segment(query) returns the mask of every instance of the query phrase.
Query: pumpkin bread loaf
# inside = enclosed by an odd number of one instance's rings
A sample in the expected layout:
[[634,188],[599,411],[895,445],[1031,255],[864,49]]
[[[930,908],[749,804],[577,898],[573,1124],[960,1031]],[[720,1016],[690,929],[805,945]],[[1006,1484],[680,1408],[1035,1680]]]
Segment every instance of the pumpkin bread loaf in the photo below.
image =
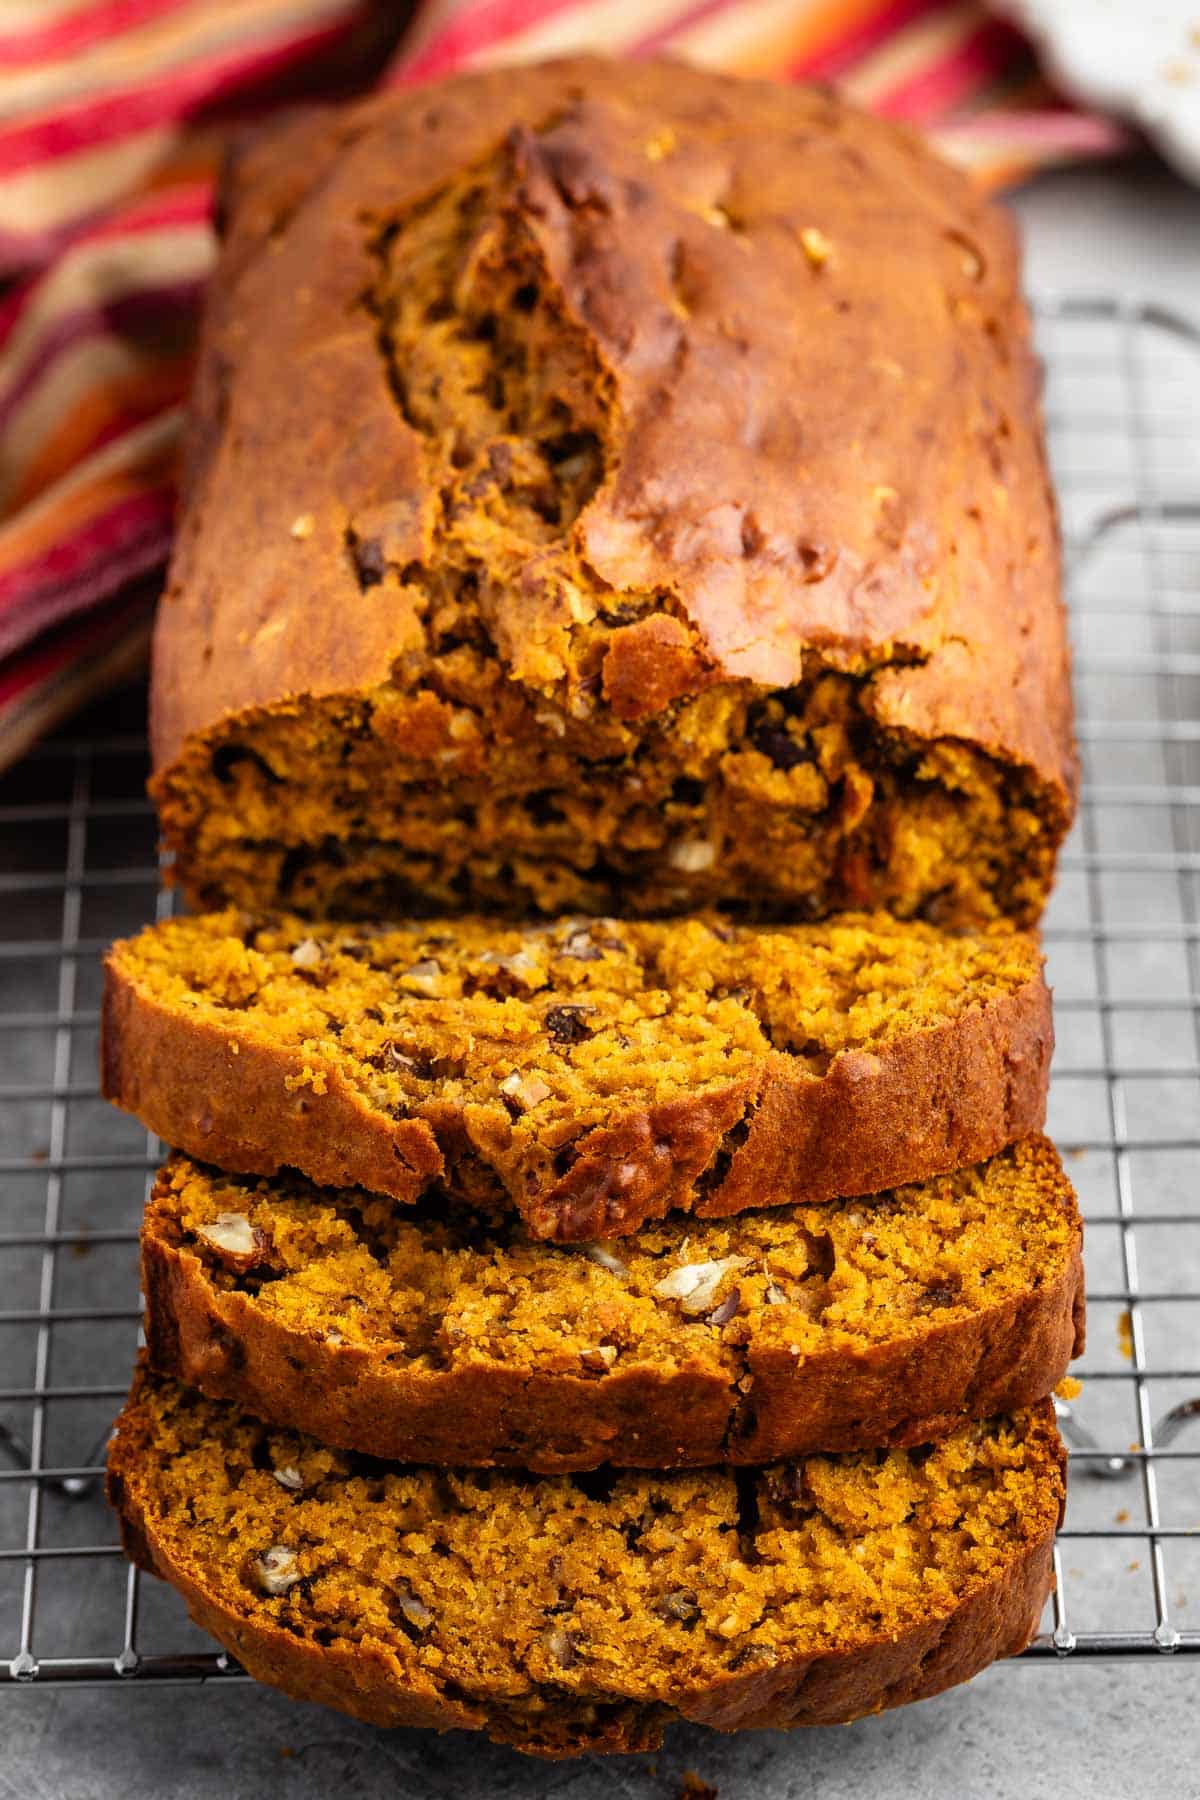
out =
[[1062,1454],[1049,1401],[1026,1413],[963,1425],[938,1445],[784,1463],[760,1471],[536,1476],[418,1470],[332,1450],[296,1433],[269,1428],[171,1382],[140,1374],[110,1450],[110,1491],[131,1557],[179,1587],[195,1619],[260,1680],[379,1724],[469,1728],[542,1756],[653,1748],[672,1719],[725,1729],[834,1723],[939,1692],[1028,1643],[1051,1585],[1051,1543],[1063,1503]]
[[928,1441],[970,1418],[1019,1409],[1047,1395],[1083,1344],[1081,1229],[1074,1197],[1052,1146],[1034,1139],[984,1165],[866,1201],[738,1215],[733,1221],[650,1225],[615,1248],[563,1248],[531,1242],[510,1224],[465,1214],[422,1217],[361,1193],[317,1189],[300,1180],[238,1180],[175,1157],[158,1175],[141,1238],[148,1355],[154,1366],[265,1419],[306,1431],[328,1443],[397,1460],[544,1470],[760,1463],[796,1454]]
[[1052,1038],[1050,1002],[1035,941],[997,926],[968,937],[878,915],[803,927],[755,928],[702,919],[635,923],[574,919],[520,930],[472,919],[368,928],[278,917],[255,920],[229,912],[165,922],[114,948],[108,962],[102,1054],[105,1093],[172,1146],[231,1171],[271,1174],[288,1165],[327,1185],[359,1186],[406,1203],[423,1193],[520,1213],[534,1236],[570,1241],[621,1235],[673,1208],[712,1218],[761,1207],[876,1191],[980,1160],[1042,1125]]
[[378,917],[419,910],[684,911],[715,905],[761,916],[807,917],[862,906],[962,925],[1002,916],[1030,924],[1045,900],[1076,787],[1057,538],[1014,235],[1005,216],[902,126],[863,114],[825,91],[748,82],[672,64],[579,60],[468,75],[293,122],[241,156],[224,197],[226,245],[209,304],[177,547],[156,630],[153,697],[154,791],[180,880],[195,903]]

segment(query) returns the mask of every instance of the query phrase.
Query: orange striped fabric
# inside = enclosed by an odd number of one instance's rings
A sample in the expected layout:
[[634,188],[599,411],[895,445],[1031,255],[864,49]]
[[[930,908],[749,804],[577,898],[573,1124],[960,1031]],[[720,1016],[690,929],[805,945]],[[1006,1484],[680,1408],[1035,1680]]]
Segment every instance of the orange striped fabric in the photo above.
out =
[[[8,0],[0,13],[0,274],[16,281],[0,307],[0,767],[104,680],[126,673],[145,648],[146,601],[129,586],[162,564],[170,539],[175,461],[201,294],[215,251],[209,219],[213,166],[228,125],[303,93],[339,91],[379,57],[381,12],[396,24],[405,9],[361,0]],[[1110,153],[1124,142],[1117,127],[1068,109],[1041,80],[1025,43],[980,0],[423,0],[383,80],[410,85],[471,68],[586,48],[645,55],[663,51],[751,75],[832,80],[863,104],[919,124],[988,185],[1014,182],[1055,162]]]

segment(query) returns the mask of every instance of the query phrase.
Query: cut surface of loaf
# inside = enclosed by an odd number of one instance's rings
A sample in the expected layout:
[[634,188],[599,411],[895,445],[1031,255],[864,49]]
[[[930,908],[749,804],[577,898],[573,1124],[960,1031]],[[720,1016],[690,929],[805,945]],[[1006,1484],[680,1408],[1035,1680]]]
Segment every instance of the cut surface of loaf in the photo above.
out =
[[762,1463],[784,1455],[926,1441],[970,1418],[1019,1409],[1049,1394],[1083,1344],[1081,1229],[1073,1194],[1052,1145],[1034,1139],[980,1166],[874,1199],[740,1215],[732,1221],[651,1225],[613,1250],[532,1244],[517,1230],[467,1214],[418,1217],[362,1193],[319,1190],[299,1179],[237,1180],[176,1156],[160,1171],[146,1212],[142,1241],[147,1351],[154,1366],[256,1415],[346,1448],[409,1462],[519,1466],[540,1470]]
[[157,624],[153,688],[154,789],[180,878],[194,902],[371,916],[413,910],[690,910],[715,902],[767,916],[804,916],[860,905],[957,923],[1040,914],[1076,789],[1057,541],[1013,231],[1003,214],[908,131],[817,90],[748,82],[675,64],[594,59],[467,75],[295,122],[242,155],[225,195],[226,245],[209,303],[175,559]]
[[225,1169],[260,1174],[291,1166],[323,1184],[357,1186],[409,1203],[423,1193],[521,1214],[533,1235],[570,1242],[624,1234],[676,1207],[704,1217],[873,1191],[980,1160],[1042,1125],[1052,1040],[1050,1001],[1035,940],[997,927],[966,937],[879,916],[850,916],[820,925],[756,929],[708,919],[634,923],[574,918],[521,929],[470,919],[386,927],[306,923],[292,916],[256,919],[231,912],[164,922],[115,947],[108,958],[102,1053],[105,1093],[169,1144]]
[[679,1717],[721,1729],[832,1723],[936,1693],[1027,1644],[1051,1584],[1051,1547],[1063,1500],[1062,1454],[1049,1401],[1025,1413],[964,1426],[935,1446],[790,1462],[759,1471],[542,1477],[417,1470],[335,1452],[295,1433],[274,1430],[144,1372],[139,1376],[109,1452],[110,1492],[130,1555],[180,1589],[193,1616],[257,1678],[379,1724],[471,1728],[543,1756],[652,1748]]

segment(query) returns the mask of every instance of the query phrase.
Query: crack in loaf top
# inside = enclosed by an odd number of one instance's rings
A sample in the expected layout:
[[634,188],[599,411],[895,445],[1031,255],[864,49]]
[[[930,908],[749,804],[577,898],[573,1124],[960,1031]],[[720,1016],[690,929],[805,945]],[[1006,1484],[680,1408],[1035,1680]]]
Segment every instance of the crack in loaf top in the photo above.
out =
[[[242,708],[380,684],[424,650],[420,582],[438,571],[482,570],[478,607],[511,676],[568,700],[580,673],[575,634],[600,614],[612,627],[600,668],[603,697],[620,718],[647,718],[719,678],[785,688],[799,679],[808,649],[851,671],[876,671],[869,705],[882,723],[926,736],[961,736],[1071,787],[1055,523],[1039,443],[1037,384],[1008,222],[906,131],[860,114],[820,91],[746,83],[662,63],[623,65],[583,60],[468,77],[300,121],[248,152],[233,175],[227,248],[210,307],[186,484],[188,499],[157,651],[156,761],[170,761],[187,734]],[[431,329],[453,311],[488,348],[493,385],[516,369],[522,392],[498,391],[472,427],[449,367],[429,372],[405,308],[426,283]],[[478,527],[497,437],[523,431],[568,495],[545,530],[532,510]]]

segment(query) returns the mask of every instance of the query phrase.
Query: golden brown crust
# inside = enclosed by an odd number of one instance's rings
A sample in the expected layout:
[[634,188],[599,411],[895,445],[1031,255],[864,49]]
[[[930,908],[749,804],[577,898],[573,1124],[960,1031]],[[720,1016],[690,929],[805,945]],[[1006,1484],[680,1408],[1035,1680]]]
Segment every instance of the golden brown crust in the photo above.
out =
[[835,1058],[819,1081],[798,1082],[793,1060],[779,1054],[769,1060],[745,1141],[733,1154],[727,1175],[693,1208],[701,1217],[723,1217],[763,1203],[796,1204],[878,1191],[983,1160],[1042,1127],[1053,1042],[1051,995],[1041,980],[1031,980],[1011,995],[996,998],[932,1029],[899,1039],[876,1054],[853,1050]]
[[101,1072],[104,1097],[140,1118],[163,1141],[214,1164],[237,1172],[273,1174],[283,1165],[296,1167],[328,1185],[356,1185],[409,1202],[445,1168],[434,1134],[424,1119],[393,1119],[374,1112],[331,1067],[323,1095],[302,1087],[290,1092],[284,1080],[302,1064],[268,1043],[254,1042],[167,1007],[122,978],[111,957],[107,961],[101,1025]]
[[[1073,780],[1052,514],[1035,431],[1038,382],[1017,287],[1015,236],[1006,217],[902,127],[861,114],[822,91],[749,82],[665,63],[579,59],[457,78],[436,88],[372,99],[335,120],[319,115],[243,160],[228,260],[209,329],[209,361],[237,355],[237,417],[254,431],[220,447],[192,477],[207,516],[185,527],[173,579],[207,605],[164,612],[156,700],[156,766],[226,711],[386,680],[395,648],[385,610],[365,608],[340,538],[345,516],[404,491],[426,499],[418,436],[392,404],[369,316],[357,303],[375,275],[363,219],[397,217],[431,186],[493,153],[520,122],[514,179],[545,256],[622,386],[628,427],[618,465],[584,533],[593,565],[613,586],[666,587],[678,594],[718,668],[775,687],[798,679],[801,644],[877,652],[901,643],[932,658],[920,671],[901,670],[882,712],[919,735],[959,737],[1036,768],[1065,791]],[[681,241],[714,314],[727,302],[746,339],[705,340],[663,389],[680,336],[667,296],[671,247]],[[821,282],[799,280],[807,253],[779,238],[807,227],[819,168],[825,237],[853,291],[833,332]],[[823,401],[747,452],[737,424],[748,386],[770,396],[820,395]],[[332,505],[316,529],[331,535],[319,582],[289,526],[312,502],[314,468]],[[882,563],[866,476],[909,497],[897,552]],[[804,581],[773,546],[807,538],[840,551],[826,579]],[[749,566],[723,542],[724,511],[755,510],[762,547]],[[646,119],[681,139],[670,180],[643,152]],[[247,640],[243,629],[284,589],[291,614],[285,634]],[[921,405],[892,404],[883,361],[921,373]],[[992,317],[991,332],[930,325],[954,298]],[[574,241],[571,211],[590,197],[610,221],[597,241]],[[864,183],[904,196],[893,226],[863,204]],[[980,520],[979,499],[1006,477],[1021,503]],[[718,231],[700,215],[704,204],[752,215]],[[356,433],[341,431],[339,396],[354,393]],[[303,383],[277,379],[293,357],[307,367]],[[210,629],[205,682],[193,679]],[[316,401],[332,400],[325,432]]]
[[[550,1189],[512,1197],[534,1235],[566,1242],[622,1235],[675,1207],[718,1218],[753,1206],[807,1203],[885,1189],[983,1160],[1042,1125],[1053,1038],[1049,992],[1040,975],[946,1023],[885,1045],[878,1056],[852,1050],[837,1056],[819,1078],[782,1052],[765,1056],[755,1077],[703,1095],[647,1106],[586,1134],[571,1169]],[[448,1170],[467,1144],[463,1118],[444,1107],[434,1129],[424,1117],[395,1118],[372,1109],[329,1064],[323,1094],[310,1085],[288,1088],[313,1056],[206,1023],[143,992],[118,958],[107,964],[102,1023],[102,1091],[171,1146],[233,1172],[270,1175],[291,1166],[324,1185],[360,1186],[407,1203]],[[699,1181],[731,1132],[745,1137],[731,1150],[727,1168],[706,1187]]]
[[170,1185],[151,1196],[141,1239],[147,1354],[152,1367],[270,1422],[303,1430],[333,1445],[397,1461],[525,1468],[543,1472],[613,1466],[663,1468],[728,1463],[749,1465],[816,1452],[919,1443],[947,1434],[963,1420],[1023,1409],[1050,1393],[1084,1343],[1082,1231],[1071,1190],[1047,1144],[1046,1181],[1054,1181],[1073,1234],[1068,1252],[1025,1290],[942,1323],[898,1321],[893,1337],[858,1348],[842,1343],[801,1356],[777,1335],[749,1335],[729,1368],[681,1350],[666,1366],[649,1351],[623,1353],[618,1367],[588,1375],[550,1359],[544,1369],[475,1354],[469,1362],[439,1367],[407,1354],[396,1336],[375,1344],[332,1343],[318,1333],[296,1329],[244,1291],[217,1283],[193,1243],[181,1239]]
[[[378,279],[377,233],[477,166],[499,164],[504,201],[610,389],[616,419],[602,483],[572,526],[569,555],[607,590],[655,595],[658,611],[613,628],[597,687],[614,719],[649,721],[717,681],[782,691],[799,682],[808,657],[870,675],[866,715],[904,743],[961,742],[1032,778],[1055,842],[1069,820],[1076,780],[1056,529],[1038,428],[1038,384],[1008,219],[902,127],[860,114],[824,91],[749,82],[663,63],[578,60],[458,77],[433,89],[396,93],[296,126],[243,159],[206,330],[183,522],[156,640],[152,736],[160,783],[188,745],[236,716],[423,679],[418,589],[399,580],[361,588],[345,546],[358,521],[387,516],[388,564],[402,571],[434,558],[436,494],[426,438],[397,405],[365,294]],[[544,643],[562,636],[562,594],[536,558],[496,596],[485,624],[507,680],[538,690]],[[186,874],[204,892],[204,868]]]
[[[378,1725],[480,1730],[527,1753],[553,1757],[653,1749],[672,1721],[685,1720],[723,1731],[838,1723],[933,1695],[970,1678],[998,1658],[1018,1653],[1029,1643],[1052,1585],[1053,1518],[1015,1546],[988,1580],[977,1579],[955,1605],[851,1650],[779,1657],[772,1665],[731,1670],[690,1689],[681,1675],[672,1705],[614,1694],[546,1692],[532,1710],[507,1704],[503,1681],[494,1676],[488,1692],[474,1694],[443,1686],[428,1668],[403,1667],[382,1642],[336,1639],[324,1645],[284,1629],[268,1616],[247,1616],[245,1601],[203,1570],[200,1550],[192,1552],[151,1509],[148,1472],[159,1452],[147,1417],[138,1411],[136,1389],[109,1452],[108,1494],[119,1516],[125,1551],[139,1566],[168,1580],[182,1595],[195,1622],[217,1639],[256,1679]],[[1046,1491],[1057,1490],[1061,1515],[1065,1460],[1048,1402],[1034,1417],[1044,1448]]]

